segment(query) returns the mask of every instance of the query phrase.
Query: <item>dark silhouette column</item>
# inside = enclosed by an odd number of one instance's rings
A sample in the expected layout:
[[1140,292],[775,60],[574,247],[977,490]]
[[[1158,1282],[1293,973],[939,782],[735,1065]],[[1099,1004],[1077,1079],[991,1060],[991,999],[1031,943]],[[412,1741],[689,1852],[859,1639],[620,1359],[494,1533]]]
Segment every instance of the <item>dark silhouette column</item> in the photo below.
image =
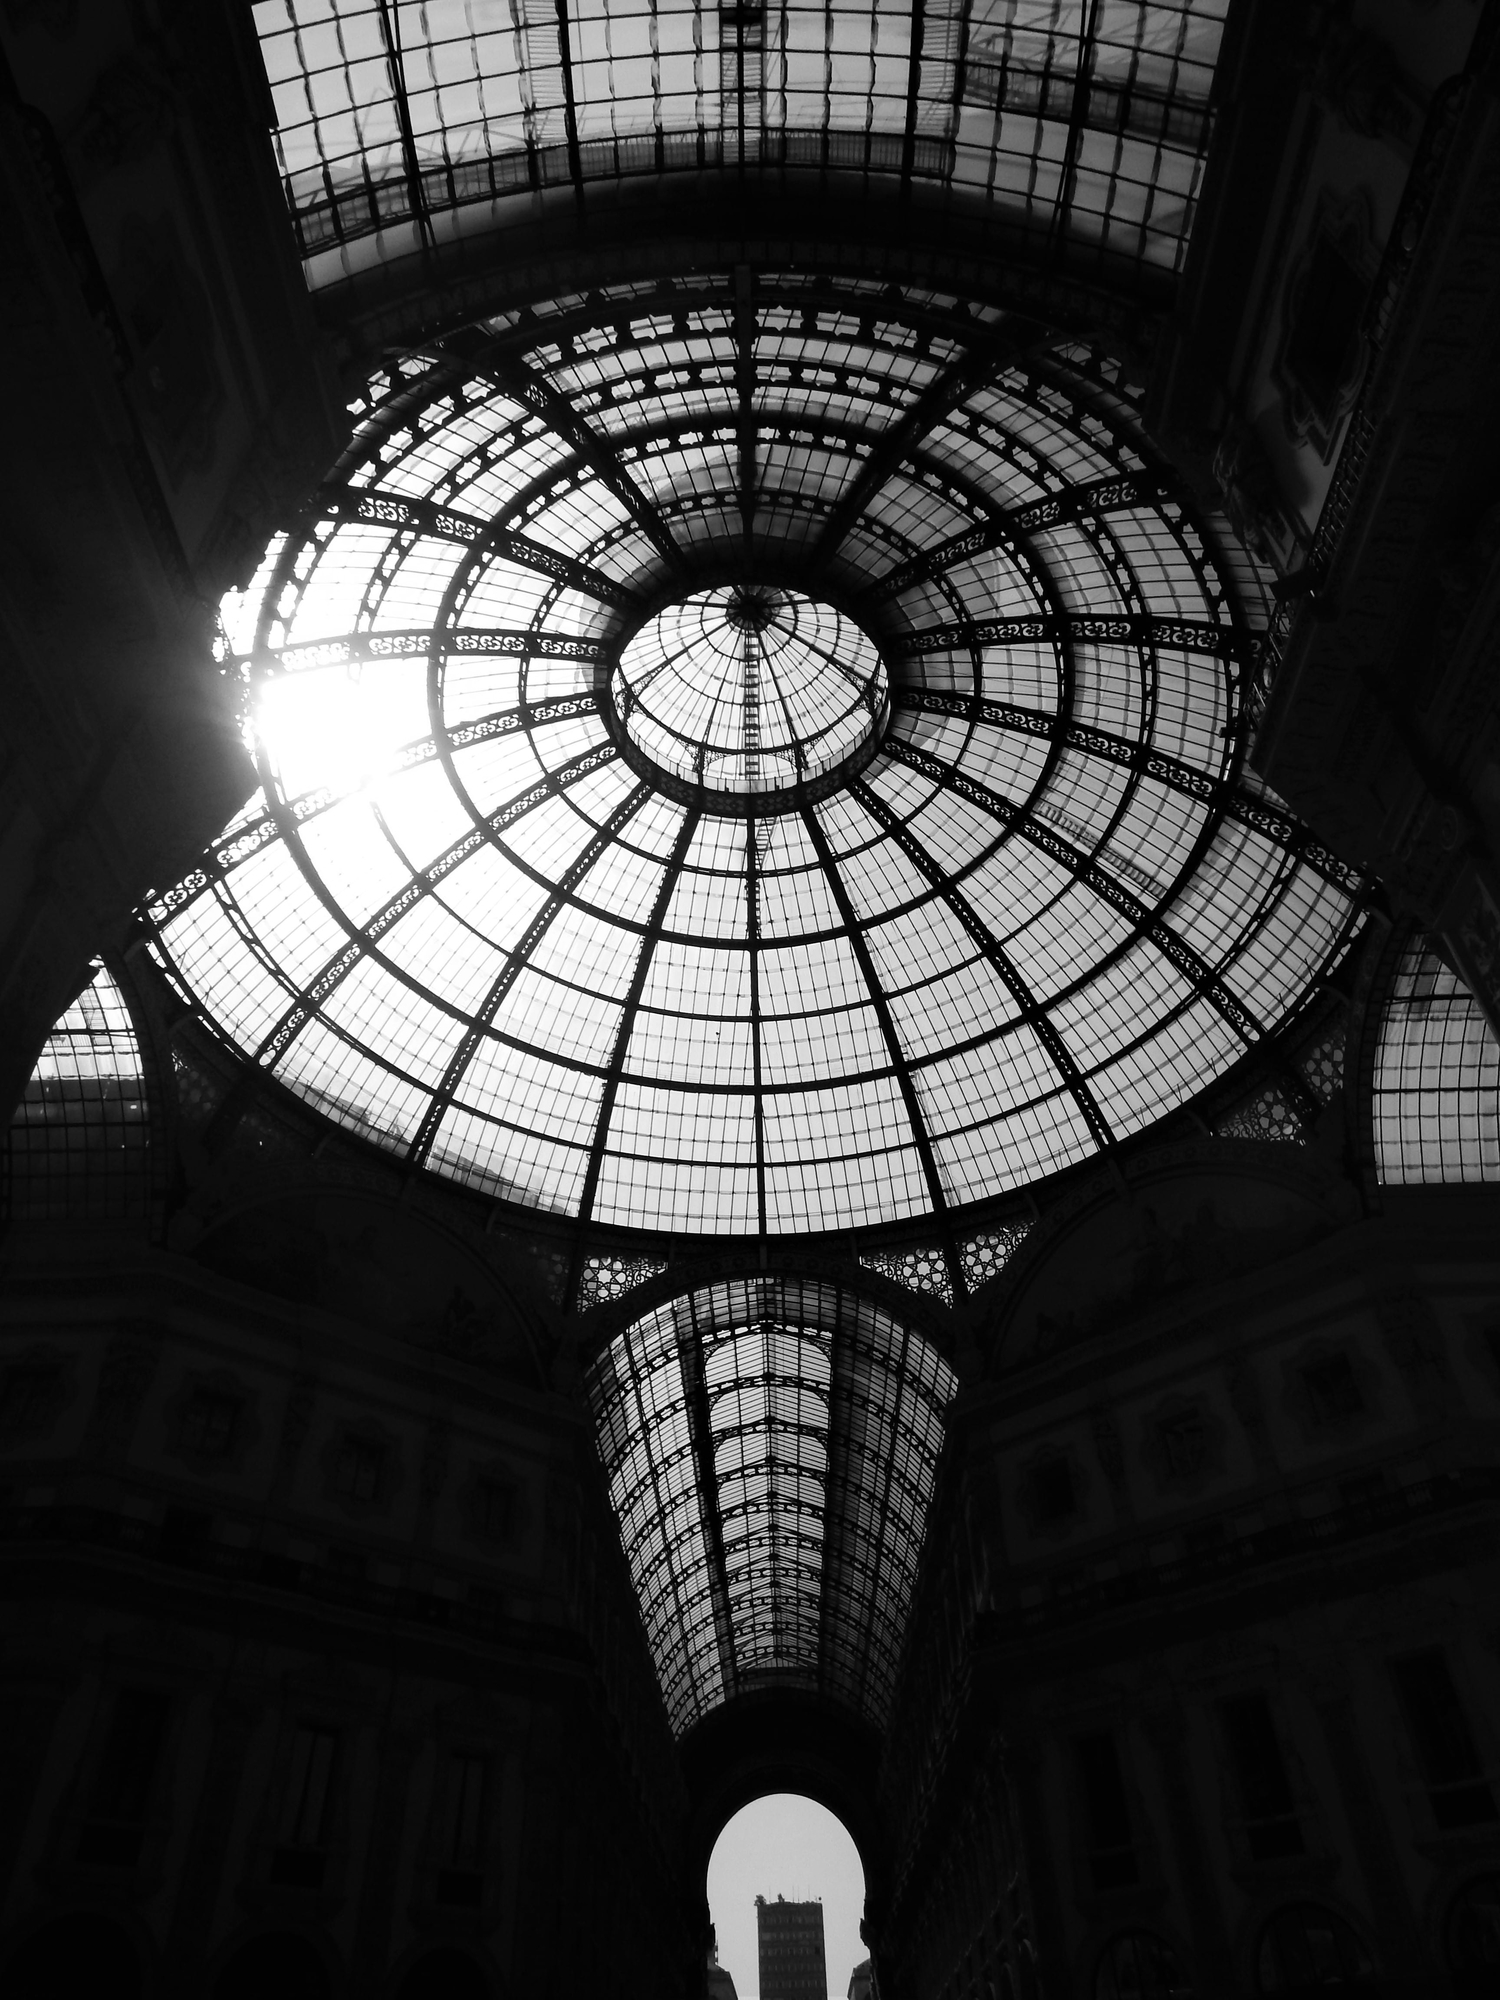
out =
[[236,1808],[240,1797],[249,1742],[260,1713],[259,1707],[228,1697],[214,1705],[212,1734],[190,1842],[184,1862],[165,1955],[164,1990],[185,2000],[194,2000],[203,1991],[202,1970],[211,1933],[213,1914],[222,1883]]
[[16,1663],[0,1683],[0,1700],[4,1704],[5,1728],[0,1738],[0,1899],[8,1892],[34,1806],[36,1793],[59,1713],[72,1687],[72,1675],[47,1662]]
[[1187,1718],[1176,1702],[1155,1707],[1141,1718],[1162,1775],[1174,1852],[1184,1893],[1196,1960],[1195,1988],[1202,2000],[1225,2000],[1241,1991],[1219,1889],[1210,1866],[1188,1761]]
[[1359,1736],[1349,1678],[1341,1668],[1331,1663],[1303,1675],[1321,1726],[1359,1865],[1370,1893],[1374,1928],[1393,1991],[1428,1992],[1435,1970],[1428,1961],[1420,1930],[1380,1798]]
[[1049,2000],[1070,2000],[1074,1990],[1066,1944],[1067,1935],[1039,1780],[1040,1748],[1033,1735],[1014,1733],[1006,1736],[1004,1769],[1014,1796],[1024,1857],[1036,1956],[1035,1971],[1038,1990]]
[[377,1787],[366,1846],[356,1934],[352,1955],[349,1993],[361,1996],[381,1991],[388,1956],[397,1876],[412,1770],[419,1747],[417,1738],[401,1731],[385,1730],[380,1735]]

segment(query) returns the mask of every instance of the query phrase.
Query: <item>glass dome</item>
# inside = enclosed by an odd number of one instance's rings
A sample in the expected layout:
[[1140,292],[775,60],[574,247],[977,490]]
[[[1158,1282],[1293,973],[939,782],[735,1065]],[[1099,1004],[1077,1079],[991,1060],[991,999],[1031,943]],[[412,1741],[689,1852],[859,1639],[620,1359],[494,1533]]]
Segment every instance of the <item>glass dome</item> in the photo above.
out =
[[641,754],[645,774],[672,777],[695,792],[712,793],[715,808],[728,810],[730,797],[742,797],[745,811],[762,813],[795,803],[808,783],[835,769],[847,775],[863,751],[872,755],[889,709],[887,675],[876,644],[850,618],[797,592],[738,582],[699,593],[660,612],[624,646],[608,694],[626,738]]
[[275,540],[251,586],[224,605],[226,649],[247,677],[261,790],[191,874],[145,910],[158,958],[189,1003],[260,1069],[352,1131],[491,1195],[592,1223],[683,1233],[829,1231],[929,1217],[1026,1186],[1146,1127],[1195,1094],[1294,1011],[1357,923],[1359,885],[1244,770],[1240,677],[1261,611],[1253,568],[1218,523],[1201,518],[1150,451],[1115,368],[1002,312],[910,290],[745,268],[558,300],[473,327],[383,370],[358,406],[355,440],[302,521]]

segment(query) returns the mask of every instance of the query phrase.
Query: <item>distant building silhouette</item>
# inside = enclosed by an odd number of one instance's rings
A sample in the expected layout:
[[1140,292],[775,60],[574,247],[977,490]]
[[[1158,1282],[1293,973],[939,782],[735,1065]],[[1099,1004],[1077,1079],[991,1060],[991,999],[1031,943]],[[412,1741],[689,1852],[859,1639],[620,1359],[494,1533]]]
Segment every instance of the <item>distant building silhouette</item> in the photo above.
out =
[[851,1973],[847,1993],[847,2000],[874,2000],[875,1989],[872,1962],[869,1957],[855,1965]]
[[716,1941],[709,1949],[707,1973],[707,2000],[738,2000],[736,1988],[731,1973],[719,1963]]
[[788,1902],[779,1896],[774,1903],[758,1895],[756,1899],[759,1951],[760,2000],[822,2000],[828,1992],[822,1902]]

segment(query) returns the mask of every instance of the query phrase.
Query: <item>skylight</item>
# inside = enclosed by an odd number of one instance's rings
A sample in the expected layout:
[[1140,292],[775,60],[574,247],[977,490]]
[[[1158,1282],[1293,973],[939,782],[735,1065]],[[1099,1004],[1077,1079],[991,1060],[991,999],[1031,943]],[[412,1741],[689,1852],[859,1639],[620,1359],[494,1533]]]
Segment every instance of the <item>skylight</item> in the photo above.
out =
[[878,1727],[886,1720],[930,1505],[946,1410],[957,1386],[952,1371],[924,1337],[842,1287],[810,1279],[763,1276],[727,1280],[677,1298],[613,1338],[588,1375],[599,1446],[671,1723],[678,1734],[734,1695],[765,1689],[820,1694],[853,1708]]
[[265,1073],[358,1135],[498,1198],[593,1224],[681,1234],[834,1231],[945,1216],[1046,1177],[1161,1119],[1273,1032],[1343,949],[1359,914],[1360,881],[1243,772],[1242,677],[1261,613],[1253,570],[1220,521],[1203,518],[1151,452],[1114,370],[1001,314],[928,294],[767,271],[560,302],[395,364],[372,383],[345,461],[224,615],[229,646],[246,676],[262,791],[188,877],[147,906],[159,956],[187,1000]]
[[926,0],[926,4],[759,4],[759,0],[586,0],[513,6],[482,0],[260,0],[253,10],[275,114],[275,136],[286,195],[315,286],[449,237],[495,226],[508,202],[533,202],[548,190],[740,165],[784,174],[881,176],[980,204],[1019,239],[1070,243],[1075,254],[1175,272],[1184,254],[1212,127],[1210,97],[1227,0],[1156,0],[1099,6],[1087,0]]

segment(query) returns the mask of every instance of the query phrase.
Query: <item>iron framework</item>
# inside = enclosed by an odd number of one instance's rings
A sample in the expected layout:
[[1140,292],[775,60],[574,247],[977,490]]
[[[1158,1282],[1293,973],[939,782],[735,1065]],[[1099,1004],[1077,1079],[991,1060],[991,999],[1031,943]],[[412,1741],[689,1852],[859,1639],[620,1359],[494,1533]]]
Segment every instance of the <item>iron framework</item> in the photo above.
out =
[[[1359,923],[1364,889],[1245,769],[1245,673],[1266,614],[1253,567],[1219,521],[1202,518],[1149,448],[1118,369],[1003,312],[920,291],[742,266],[506,315],[389,364],[371,384],[344,460],[223,613],[228,648],[251,684],[261,791],[189,874],[144,909],[155,954],[182,994],[256,1067],[350,1130],[493,1196],[594,1227],[664,1236],[806,1233],[932,1222],[957,1295],[970,1284],[962,1212],[1107,1149],[1195,1095],[1296,1010]],[[855,752],[806,785],[756,792],[781,700],[788,757],[812,757],[787,684],[745,678],[733,728],[681,723],[676,775],[635,755],[619,692],[621,656],[670,609],[717,590],[829,607],[800,666],[809,714],[851,717],[850,684],[872,691]],[[705,754],[738,756],[741,777],[718,792],[694,778],[692,727]],[[570,1283],[582,1285],[589,1242],[579,1227]]]

